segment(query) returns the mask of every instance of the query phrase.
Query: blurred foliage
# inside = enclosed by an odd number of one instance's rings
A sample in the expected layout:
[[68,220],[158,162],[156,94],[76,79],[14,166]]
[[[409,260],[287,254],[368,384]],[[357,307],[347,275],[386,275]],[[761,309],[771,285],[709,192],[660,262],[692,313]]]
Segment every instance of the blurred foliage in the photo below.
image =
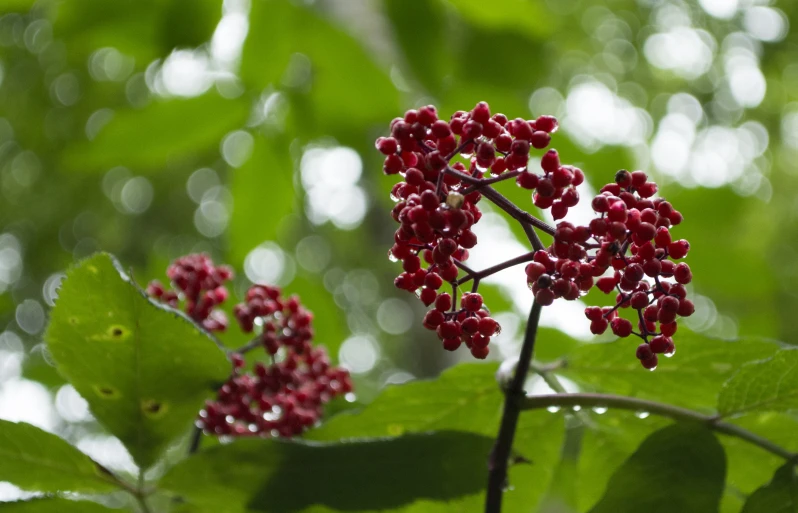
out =
[[[356,377],[360,401],[368,404],[385,384],[436,375],[461,357],[445,353],[420,325],[423,308],[391,285],[398,268],[385,257],[395,229],[389,217],[391,181],[384,178],[373,142],[404,109],[435,102],[443,116],[483,100],[512,117],[552,113],[564,122],[553,143],[564,161],[581,167],[595,191],[620,168],[644,168],[686,219],[673,233],[690,240],[698,313],[677,335],[678,354],[652,375],[640,373],[626,344],[592,346],[563,333],[586,333],[585,319],[555,323],[541,335],[540,359],[548,362],[570,353],[571,364],[561,375],[585,389],[637,395],[714,411],[719,387],[744,362],[771,355],[777,348],[763,338],[798,344],[793,318],[798,307],[798,172],[798,63],[797,2],[626,0],[318,0],[311,2],[283,0],[3,0],[0,4],[0,323],[25,343],[24,376],[55,390],[63,384],[40,340],[61,273],[75,260],[99,250],[115,253],[140,283],[162,275],[169,260],[190,251],[204,251],[241,269],[233,294],[239,298],[251,280],[267,277],[299,295],[314,312],[319,341],[336,357],[369,353]],[[579,509],[586,510],[602,497],[608,479],[660,423],[607,414],[581,439]],[[729,459],[729,481],[740,494],[724,494],[722,511],[740,511],[743,496],[768,483],[779,463],[723,438]],[[488,306],[507,321],[495,356],[512,356],[526,315],[509,286],[487,282],[483,288]],[[787,409],[747,414],[736,421],[791,446],[795,419]],[[332,150],[345,145],[360,157],[356,164],[333,161],[322,176],[305,165],[309,149]],[[533,210],[528,193],[504,183],[501,190],[522,207]],[[656,46],[667,38],[688,45],[669,50]],[[593,291],[584,300],[607,304],[607,297]],[[773,404],[795,404],[790,389]],[[511,225],[507,237],[525,241],[522,231]],[[245,341],[228,333],[223,341],[232,347]],[[715,148],[741,149],[730,159]],[[762,366],[782,369],[782,356]],[[748,339],[744,344],[709,339]],[[682,136],[687,147],[671,144]]]

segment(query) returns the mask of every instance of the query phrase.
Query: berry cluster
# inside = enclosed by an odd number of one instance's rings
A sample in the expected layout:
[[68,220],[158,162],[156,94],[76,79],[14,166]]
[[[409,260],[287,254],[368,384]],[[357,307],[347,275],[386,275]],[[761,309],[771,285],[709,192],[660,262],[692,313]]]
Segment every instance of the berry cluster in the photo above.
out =
[[278,288],[257,284],[249,289],[245,302],[234,307],[235,315],[244,332],[252,332],[256,325],[262,327],[262,332],[247,349],[262,346],[271,357],[271,364],[255,363],[253,373],[243,371],[246,364],[242,354],[233,354],[233,375],[221,388],[215,401],[208,402],[200,415],[199,424],[206,432],[218,435],[249,436],[272,436],[289,437],[299,434],[318,421],[322,414],[323,405],[333,398],[352,391],[352,381],[347,371],[332,366],[324,349],[312,347],[312,314],[303,307],[296,296],[283,298]]
[[[375,146],[385,157],[382,171],[389,176],[399,174],[405,179],[394,186],[391,195],[396,202],[391,215],[399,224],[389,256],[402,262],[404,272],[395,279],[397,288],[416,293],[426,306],[434,305],[424,318],[424,327],[436,331],[446,350],[456,350],[464,341],[476,358],[487,357],[489,338],[501,328],[488,314],[477,291],[480,278],[525,261],[527,282],[539,305],[550,305],[556,299],[576,300],[595,286],[607,294],[617,289],[616,307],[585,309],[594,334],[604,333],[609,326],[619,338],[635,334],[644,340],[636,352],[644,367],[655,368],[658,354],[672,355],[676,318],[690,316],[694,309],[684,286],[692,280],[690,268],[682,260],[690,249],[687,240],[672,241],[669,228],[682,222],[682,215],[662,198],[653,199],[658,187],[641,171],[618,171],[614,183],[606,185],[591,203],[598,216],[587,226],[576,226],[563,220],[554,229],[517,207],[491,186],[514,177],[518,186],[533,191],[532,201],[538,208],[549,209],[554,220],[561,220],[580,199],[576,189],[585,179],[582,170],[561,163],[556,149],[542,154],[539,174],[529,169],[530,148],[545,149],[558,123],[552,116],[541,116],[534,120],[509,119],[501,113],[492,115],[486,102],[480,102],[470,112],[457,111],[448,122],[439,119],[433,105],[410,111],[391,122],[391,136],[378,138]],[[478,204],[485,197],[522,224],[536,251],[476,273],[464,263],[478,239],[471,229],[482,217]],[[630,307],[637,311],[637,326],[618,315],[618,310]],[[474,284],[471,293],[464,294],[457,309],[458,286],[472,279]],[[545,249],[535,230],[550,234],[554,242]],[[451,285],[453,294],[438,291],[445,281]],[[451,160],[460,154],[469,164]]]
[[[550,133],[558,129],[554,117],[543,116],[533,120],[509,119],[502,114],[491,114],[488,104],[480,101],[470,112],[457,111],[449,121],[439,119],[435,107],[429,106],[407,112],[404,117],[394,119],[391,124],[391,136],[377,139],[376,147],[385,157],[383,169],[387,175],[400,174],[405,179],[394,186],[391,195],[397,203],[392,212],[393,219],[400,225],[395,234],[390,257],[402,261],[404,272],[394,280],[398,288],[417,293],[425,306],[436,305],[425,317],[423,326],[436,331],[445,348],[454,351],[464,342],[476,358],[487,357],[489,338],[501,329],[482,307],[482,298],[475,290],[463,296],[457,309],[458,277],[470,250],[477,244],[477,238],[471,229],[482,215],[477,205],[483,196],[474,184],[490,173],[495,181],[514,178],[520,186],[533,191],[535,204],[542,208],[552,207],[558,216],[563,216],[579,199],[574,187],[585,179],[579,169],[560,165],[556,150],[547,152],[540,163],[544,171],[539,175],[527,170],[530,148],[544,149],[550,143]],[[444,281],[451,284],[454,296],[438,292]],[[468,167],[462,162],[449,163],[458,153],[469,160]]]
[[282,298],[280,288],[264,285],[254,285],[247,292],[245,302],[235,306],[233,312],[243,332],[248,333],[253,332],[257,320],[262,329],[259,337],[263,346],[270,355],[275,355],[282,346],[293,349],[296,353],[301,354],[310,349],[310,343],[314,335],[311,323],[313,318],[312,314],[302,306],[297,296]]
[[[657,354],[673,355],[674,350],[673,335],[677,329],[676,318],[691,316],[695,305],[687,298],[686,286],[693,278],[688,264],[674,262],[686,257],[690,246],[686,240],[672,240],[670,228],[681,223],[684,218],[670,203],[661,198],[652,199],[658,187],[641,171],[629,172],[623,169],[615,175],[615,183],[605,185],[591,203],[598,216],[587,226],[575,226],[564,221],[558,224],[549,253],[558,260],[554,263],[549,263],[546,272],[554,269],[554,274],[539,273],[539,268],[526,268],[530,279],[536,275],[536,299],[546,305],[556,297],[572,298],[560,292],[565,290],[562,280],[570,279],[582,291],[588,290],[596,277],[595,286],[607,294],[617,291],[615,307],[588,307],[585,311],[592,333],[601,334],[610,328],[616,336],[627,337],[634,334],[644,340],[637,350],[637,356],[645,368],[653,369],[657,364]],[[618,311],[629,307],[637,311],[635,323],[619,316]]]
[[162,283],[156,280],[149,283],[146,289],[147,294],[154,298],[175,308],[179,307],[181,301],[184,301],[184,311],[195,321],[202,324],[208,331],[225,331],[228,325],[227,315],[216,307],[227,299],[228,292],[223,283],[233,278],[233,272],[231,268],[225,265],[215,266],[210,257],[204,254],[190,254],[177,259],[167,268],[167,275],[171,282],[173,289],[167,290]]

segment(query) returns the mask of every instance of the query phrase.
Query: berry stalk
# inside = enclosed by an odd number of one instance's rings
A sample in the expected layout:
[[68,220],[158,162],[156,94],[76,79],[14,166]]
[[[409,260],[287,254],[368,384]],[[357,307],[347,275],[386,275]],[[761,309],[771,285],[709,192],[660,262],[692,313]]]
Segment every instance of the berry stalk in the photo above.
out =
[[552,407],[568,408],[577,406],[583,408],[597,407],[622,409],[659,415],[679,421],[696,422],[703,424],[708,428],[744,440],[786,460],[794,462],[798,461],[798,454],[790,451],[737,425],[721,421],[720,417],[708,415],[676,406],[630,397],[606,394],[586,393],[569,393],[542,395],[525,397],[521,402],[521,410],[531,410]]
[[485,508],[485,513],[499,513],[501,509],[503,494],[507,481],[507,469],[522,403],[525,398],[524,386],[531,364],[542,305],[534,301],[529,316],[524,339],[518,363],[511,381],[505,392],[505,399],[499,433],[488,463],[489,471]]

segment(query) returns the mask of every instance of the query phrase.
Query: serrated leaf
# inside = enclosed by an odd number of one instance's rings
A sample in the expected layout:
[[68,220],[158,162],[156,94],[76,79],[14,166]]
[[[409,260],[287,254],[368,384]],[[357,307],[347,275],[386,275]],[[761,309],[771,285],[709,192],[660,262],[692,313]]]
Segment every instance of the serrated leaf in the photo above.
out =
[[189,458],[169,471],[160,482],[161,488],[178,494],[196,506],[196,512],[233,513],[252,511],[269,512],[398,510],[420,499],[428,501],[446,501],[478,493],[486,484],[486,460],[493,444],[492,438],[471,433],[445,432],[410,434],[395,438],[336,443],[321,443],[257,440],[240,440],[228,445],[217,446]]
[[765,411],[783,411],[798,408],[798,349],[784,349],[765,360],[746,364],[724,384],[718,400],[718,411],[725,416],[732,415],[754,410]]
[[204,401],[229,374],[230,366],[224,353],[207,334],[177,311],[152,302],[137,288],[109,254],[99,253],[81,262],[67,272],[45,336],[51,354],[59,370],[88,402],[94,416],[127,447],[137,464],[143,467],[151,466],[168,444],[188,430]]
[[674,337],[677,352],[673,358],[663,358],[655,372],[646,372],[635,357],[637,341],[629,339],[621,339],[608,343],[581,345],[566,358],[568,363],[562,374],[580,384],[585,390],[619,394],[655,400],[681,406],[704,409],[714,409],[721,386],[742,364],[770,356],[780,347],[776,342],[760,339],[744,339],[733,341],[718,340],[681,329]]
[[709,513],[718,511],[723,492],[726,469],[726,458],[722,447],[712,432],[700,425],[686,424],[675,424],[657,431],[648,437],[610,479],[606,492],[600,501],[591,509],[589,513],[638,513],[642,511],[649,513]]
[[118,489],[115,478],[103,468],[82,452],[59,437],[27,423],[16,423],[0,419],[0,477],[0,481],[7,481],[25,490],[48,492],[73,491],[78,492],[107,492]]
[[118,512],[121,510],[116,509],[112,509],[97,503],[86,501],[74,501],[56,497],[52,498],[38,498],[34,499],[10,502],[0,502],[0,513],[107,513]]
[[[473,363],[458,365],[444,372],[436,380],[420,381],[387,387],[378,398],[361,412],[345,412],[334,417],[320,428],[307,433],[306,438],[317,440],[338,440],[362,437],[391,436],[435,430],[451,430],[466,431],[495,438],[502,413],[503,396],[495,379],[497,365]],[[513,450],[532,463],[511,466],[509,480],[514,490],[506,494],[505,500],[507,511],[531,507],[538,503],[552,478],[564,433],[562,416],[544,411],[524,412],[519,421]],[[461,504],[462,511],[473,511],[481,508],[481,496]]]
[[162,169],[170,162],[193,157],[197,153],[216,151],[224,135],[244,125],[249,112],[248,104],[240,99],[228,100],[212,92],[196,98],[155,101],[143,109],[131,109],[116,111],[108,123],[100,131],[94,140],[70,145],[63,158],[65,168],[75,171],[105,171],[115,166],[125,166],[144,171],[154,171]]
[[798,477],[794,463],[787,463],[778,469],[770,483],[756,490],[745,503],[741,513],[793,513],[798,512]]

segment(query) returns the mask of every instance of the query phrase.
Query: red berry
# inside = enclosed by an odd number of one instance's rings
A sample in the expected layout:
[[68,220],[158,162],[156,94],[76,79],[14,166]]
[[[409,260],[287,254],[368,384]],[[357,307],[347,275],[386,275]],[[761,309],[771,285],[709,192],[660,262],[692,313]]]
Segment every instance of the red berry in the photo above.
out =
[[444,312],[449,310],[452,306],[452,296],[448,293],[441,293],[435,301],[435,308],[440,311]]
[[489,317],[484,317],[479,320],[479,325],[478,327],[479,333],[486,337],[492,336],[500,331],[500,326],[498,322],[494,319]]
[[430,288],[423,288],[420,294],[420,298],[426,307],[430,305],[437,299],[437,294],[435,290]]
[[674,259],[679,259],[684,258],[687,254],[689,250],[690,246],[688,241],[682,239],[671,243],[668,246],[668,252],[670,257]]
[[478,311],[482,307],[483,301],[482,296],[477,293],[467,293],[462,296],[461,301],[461,307],[469,311],[474,312]]
[[614,334],[619,337],[628,337],[632,332],[633,327],[631,322],[625,319],[618,317],[611,321],[611,328]]
[[648,343],[643,343],[638,346],[636,353],[636,357],[640,360],[648,360],[655,356]]

